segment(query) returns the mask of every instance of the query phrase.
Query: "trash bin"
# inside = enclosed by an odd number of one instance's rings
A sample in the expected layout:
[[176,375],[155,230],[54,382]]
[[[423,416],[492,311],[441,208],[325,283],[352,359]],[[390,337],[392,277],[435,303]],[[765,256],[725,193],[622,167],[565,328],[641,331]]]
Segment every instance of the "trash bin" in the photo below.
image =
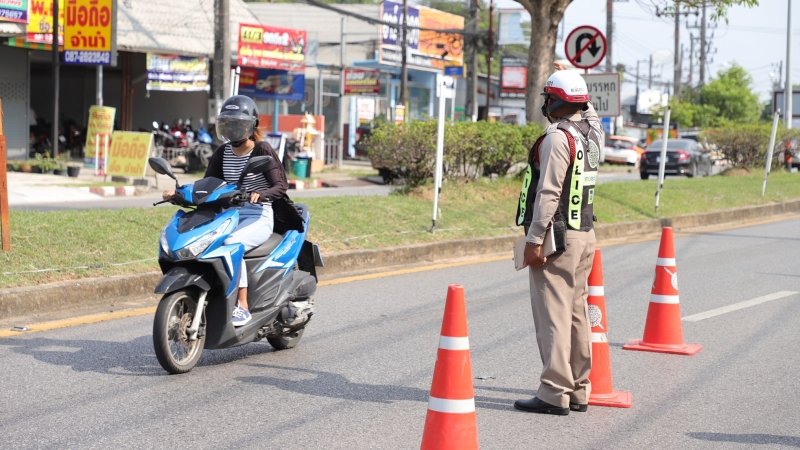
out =
[[296,177],[303,178],[308,178],[310,174],[310,158],[304,157],[296,157],[293,163],[293,173]]

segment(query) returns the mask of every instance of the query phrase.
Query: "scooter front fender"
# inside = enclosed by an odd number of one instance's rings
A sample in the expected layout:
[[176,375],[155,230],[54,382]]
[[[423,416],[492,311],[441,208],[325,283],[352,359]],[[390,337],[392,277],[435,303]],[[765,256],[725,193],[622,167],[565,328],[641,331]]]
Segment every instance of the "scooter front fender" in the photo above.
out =
[[176,266],[170,269],[162,278],[156,287],[154,292],[157,294],[169,294],[184,288],[194,286],[205,292],[211,291],[211,287],[208,282],[204,279],[202,274],[192,273],[186,267]]

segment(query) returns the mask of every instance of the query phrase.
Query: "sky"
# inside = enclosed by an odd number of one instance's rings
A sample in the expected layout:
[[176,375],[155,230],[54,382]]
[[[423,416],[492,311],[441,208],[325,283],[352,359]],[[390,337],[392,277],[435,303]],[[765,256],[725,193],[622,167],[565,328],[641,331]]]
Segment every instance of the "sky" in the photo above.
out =
[[[754,81],[752,87],[762,100],[767,100],[771,96],[773,77],[777,77],[779,62],[786,59],[787,0],[759,0],[760,5],[753,8],[738,6],[731,7],[728,12],[728,23],[721,21],[713,32],[713,47],[716,52],[709,57],[714,60],[708,65],[706,80],[733,63],[737,63],[750,73]],[[640,73],[645,77],[648,65],[646,61],[652,53],[654,58],[653,77],[670,82],[673,77],[674,17],[655,17],[655,5],[664,6],[666,0],[617,0],[614,4],[613,64],[624,63],[629,69],[627,79],[633,79],[637,60],[641,60]],[[580,25],[593,25],[605,33],[606,23],[606,0],[574,0],[567,8],[564,18],[565,34]],[[800,84],[800,2],[795,1],[792,10],[791,61],[791,78],[793,84]],[[689,32],[699,37],[699,28],[690,30],[685,25],[699,24],[699,18],[691,15],[682,21],[681,32],[681,43],[686,46],[684,68],[688,70]],[[512,0],[496,0],[495,6],[502,8],[517,8],[521,6]],[[631,93],[636,89],[633,82],[624,85],[623,94]],[[557,51],[563,55],[563,40],[559,40]],[[695,63],[694,81],[699,79],[698,68]]]

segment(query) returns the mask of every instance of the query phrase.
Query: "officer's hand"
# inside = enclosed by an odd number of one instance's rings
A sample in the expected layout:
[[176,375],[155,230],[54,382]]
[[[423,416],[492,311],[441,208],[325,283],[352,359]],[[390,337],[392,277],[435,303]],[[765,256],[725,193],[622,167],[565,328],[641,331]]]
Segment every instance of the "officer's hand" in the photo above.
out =
[[250,195],[250,203],[258,203],[258,202],[260,198],[260,194],[256,192],[251,192]]
[[566,61],[562,60],[556,60],[554,63],[554,68],[556,71],[563,70],[567,70],[568,68]]
[[524,254],[524,258],[525,264],[532,268],[539,268],[543,267],[546,263],[546,257],[542,257],[542,249],[541,245],[535,245],[528,242],[525,247]]
[[172,199],[175,195],[175,191],[173,190],[167,190],[162,192],[162,198],[163,200],[168,201]]

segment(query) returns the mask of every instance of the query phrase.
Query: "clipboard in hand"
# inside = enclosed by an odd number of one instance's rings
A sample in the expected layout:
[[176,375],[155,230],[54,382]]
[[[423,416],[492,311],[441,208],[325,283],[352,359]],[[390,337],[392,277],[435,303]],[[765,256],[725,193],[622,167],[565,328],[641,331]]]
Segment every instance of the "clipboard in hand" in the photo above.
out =
[[[518,271],[523,269],[527,266],[524,261],[524,252],[527,241],[525,236],[524,236],[515,241],[513,250],[515,269]],[[556,252],[556,248],[554,234],[551,226],[546,231],[542,245],[543,252],[541,256],[547,257]]]

